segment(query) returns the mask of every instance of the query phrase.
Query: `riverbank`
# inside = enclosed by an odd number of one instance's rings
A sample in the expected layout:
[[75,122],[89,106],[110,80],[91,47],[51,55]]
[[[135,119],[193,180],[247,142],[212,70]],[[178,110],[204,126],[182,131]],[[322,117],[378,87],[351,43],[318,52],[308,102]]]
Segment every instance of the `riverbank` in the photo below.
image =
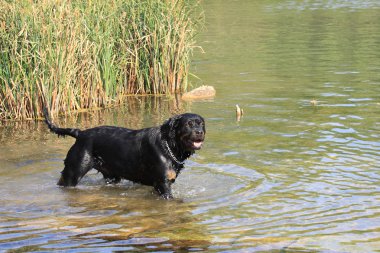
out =
[[122,103],[128,94],[170,94],[183,92],[187,89],[190,57],[195,46],[194,36],[202,19],[198,14],[197,5],[181,0],[161,1],[157,0],[131,1],[114,0],[110,1],[86,1],[80,0],[64,1],[43,0],[34,3],[30,1],[4,2],[0,7],[0,101],[0,120],[36,118],[41,116],[44,103],[49,107],[52,114],[64,114],[72,111],[109,106]]

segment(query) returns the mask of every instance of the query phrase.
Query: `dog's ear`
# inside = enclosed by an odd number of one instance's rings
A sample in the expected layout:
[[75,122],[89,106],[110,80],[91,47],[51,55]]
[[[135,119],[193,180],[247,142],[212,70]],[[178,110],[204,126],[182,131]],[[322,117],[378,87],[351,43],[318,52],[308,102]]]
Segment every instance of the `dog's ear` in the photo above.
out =
[[173,139],[175,138],[176,130],[177,126],[178,127],[180,120],[182,116],[181,115],[177,115],[170,118],[166,121],[164,123],[161,127],[161,131],[163,135],[164,136],[168,138]]

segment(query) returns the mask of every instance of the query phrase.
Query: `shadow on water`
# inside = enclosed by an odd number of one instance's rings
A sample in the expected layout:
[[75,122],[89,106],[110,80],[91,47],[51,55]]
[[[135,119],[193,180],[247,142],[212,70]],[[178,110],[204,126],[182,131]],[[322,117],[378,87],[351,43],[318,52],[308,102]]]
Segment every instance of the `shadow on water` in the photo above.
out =
[[152,194],[151,188],[129,185],[120,185],[116,187],[102,186],[89,186],[87,181],[82,188],[65,191],[65,205],[71,209],[80,211],[56,219],[55,222],[59,227],[63,227],[68,232],[72,233],[66,241],[60,239],[55,246],[50,244],[46,248],[55,249],[61,247],[73,247],[73,241],[77,240],[77,246],[82,247],[83,243],[90,248],[105,248],[115,250],[128,246],[128,250],[156,251],[166,249],[187,249],[196,248],[205,249],[211,244],[203,232],[202,225],[198,225],[191,214],[193,207],[179,200],[171,201],[163,201]]
[[[87,251],[95,252],[105,250],[141,251],[146,252],[167,249],[177,249],[206,248],[211,244],[203,234],[202,225],[196,225],[191,215],[191,207],[179,202],[165,202],[152,197],[123,197],[121,190],[110,189],[102,192],[100,197],[95,189],[90,190],[83,189],[65,191],[65,199],[59,203],[52,203],[48,206],[41,206],[41,208],[48,208],[55,204],[62,207],[53,211],[41,211],[39,218],[29,217],[27,213],[23,214],[23,218],[14,218],[2,223],[0,238],[0,245],[3,250],[17,249],[21,251],[47,251],[62,250],[66,252],[75,249],[76,252]],[[33,207],[27,206],[28,212],[33,212]]]

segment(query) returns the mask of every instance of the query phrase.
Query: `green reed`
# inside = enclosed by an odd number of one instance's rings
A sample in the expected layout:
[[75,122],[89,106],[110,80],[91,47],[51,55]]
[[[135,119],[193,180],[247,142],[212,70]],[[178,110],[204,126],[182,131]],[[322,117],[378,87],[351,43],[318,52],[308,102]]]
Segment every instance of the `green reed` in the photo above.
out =
[[202,19],[197,10],[197,2],[182,0],[89,0],[42,0],[38,1],[24,0],[0,0],[0,119],[17,119],[36,118],[42,115],[42,106],[47,105],[53,115],[83,109],[105,107],[123,102],[127,94],[171,94],[185,91],[187,87],[190,57],[195,46],[194,36]]

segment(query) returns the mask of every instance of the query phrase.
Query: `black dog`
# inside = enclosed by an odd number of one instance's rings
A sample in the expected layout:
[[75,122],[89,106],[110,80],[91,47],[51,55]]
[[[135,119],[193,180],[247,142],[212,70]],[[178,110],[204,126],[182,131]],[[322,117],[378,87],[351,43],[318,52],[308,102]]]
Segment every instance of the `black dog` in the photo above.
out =
[[203,118],[196,114],[187,113],[175,116],[169,119],[161,126],[136,130],[112,126],[102,126],[84,130],[69,128],[59,128],[50,121],[47,111],[45,110],[45,120],[50,130],[60,136],[70,136],[76,138],[76,142],[70,149],[64,162],[65,166],[57,185],[64,186],[76,186],[79,181],[87,172],[93,168],[101,172],[108,183],[118,183],[121,179],[125,179],[151,186],[165,199],[172,198],[171,185],[184,167],[184,161],[193,154],[195,150],[199,150],[202,146],[205,136],[205,123]]

